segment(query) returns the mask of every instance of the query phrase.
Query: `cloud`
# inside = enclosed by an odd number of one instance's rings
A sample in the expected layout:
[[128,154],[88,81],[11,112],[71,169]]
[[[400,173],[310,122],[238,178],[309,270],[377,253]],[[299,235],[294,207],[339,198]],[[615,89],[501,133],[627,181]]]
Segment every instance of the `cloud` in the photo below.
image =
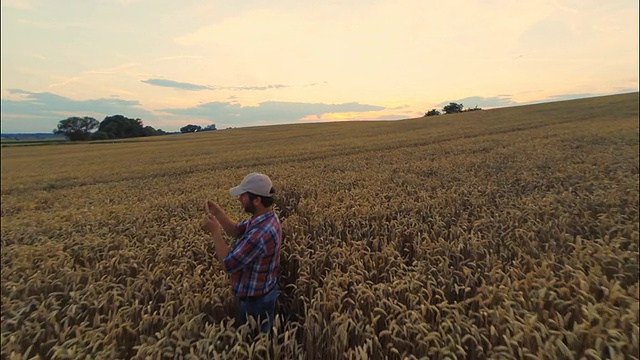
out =
[[568,13],[575,14],[579,13],[579,11],[571,7],[563,5],[556,1],[554,1],[553,4],[556,8],[560,10]]
[[500,95],[493,97],[487,97],[475,96],[454,100],[448,100],[440,103],[435,106],[442,107],[448,105],[453,102],[454,103],[462,104],[466,107],[473,107],[477,106],[482,108],[487,107],[487,108],[496,107],[514,106],[519,104],[511,99],[510,95]]
[[122,70],[134,67],[140,64],[136,63],[125,63],[127,64],[123,64],[108,68],[104,68],[100,69],[86,71],[86,73],[91,74],[114,74],[118,73]]
[[[442,102],[436,105],[436,107],[443,107],[453,102],[459,104],[463,104],[465,108],[472,108],[476,106],[483,108],[493,108],[515,106],[542,103],[586,98],[602,96],[614,94],[619,94],[633,92],[637,92],[638,88],[621,88],[617,90],[619,91],[602,93],[584,93],[562,94],[550,96],[540,99],[531,101],[519,102],[513,100],[511,95],[507,94],[502,94],[492,97],[473,96],[455,100],[450,100]],[[539,92],[540,90],[531,92]]]
[[156,86],[185,90],[220,90],[243,91],[257,91],[273,89],[285,88],[290,86],[278,84],[259,86],[215,86],[194,84],[174,81],[173,80],[153,78],[154,79],[141,80],[145,83]]
[[194,55],[178,55],[174,56],[170,56],[159,58],[152,60],[155,62],[160,62],[177,60],[190,59],[202,59],[203,57],[204,56]]
[[213,87],[214,89],[219,90],[234,90],[238,91],[249,90],[264,90],[273,89],[284,88],[289,87],[289,86],[278,84],[273,84],[275,85],[259,86],[249,86],[229,87],[225,87],[217,86]]
[[325,114],[354,113],[385,110],[385,107],[354,102],[337,104],[267,101],[254,106],[243,106],[232,99],[227,102],[210,102],[187,108],[172,108],[157,110],[145,110],[139,101],[114,98],[104,98],[85,100],[75,100],[48,92],[34,92],[18,89],[8,89],[11,99],[1,98],[2,118],[1,116],[2,132],[8,133],[31,132],[47,132],[54,128],[60,120],[73,116],[89,116],[101,120],[107,116],[118,114],[142,119],[146,125],[163,128],[180,125],[186,121],[210,121],[227,126],[247,126],[264,124],[287,123],[302,121],[306,117],[314,117],[319,120]]
[[49,89],[55,87],[67,85],[72,83],[77,82],[81,80],[81,78],[77,76],[73,76],[73,77],[68,78],[61,82],[52,84],[47,87]]
[[47,92],[33,92],[17,89],[8,89],[9,93],[18,99],[1,99],[2,116],[1,120],[3,132],[27,132],[32,131],[41,132],[54,128],[58,121],[71,116],[90,116],[100,120],[105,116],[120,114],[130,117],[145,119],[154,116],[151,112],[140,107],[140,102],[113,98],[105,98],[86,100],[75,100]]
[[353,102],[340,104],[309,103],[268,101],[263,102],[256,106],[243,106],[239,104],[226,102],[211,102],[193,107],[181,109],[160,109],[159,111],[165,112],[171,114],[203,118],[227,123],[240,124],[252,123],[258,121],[262,122],[267,121],[296,121],[308,116],[314,116],[318,117],[328,113],[361,112],[385,110],[384,107]]
[[602,94],[590,93],[578,93],[574,94],[564,94],[551,96],[546,99],[542,101],[537,101],[539,102],[558,101],[569,100],[594,97],[601,96],[602,96]]
[[[575,26],[567,20],[564,14],[556,14],[543,19],[532,25],[520,35],[519,40],[523,49],[534,52],[539,50],[546,52],[551,48],[556,49],[561,48],[565,48],[573,43],[579,35],[576,31]],[[548,39],[555,39],[552,42]]]
[[417,117],[421,115],[412,116],[408,116],[405,114],[390,114],[388,115],[381,115],[373,118],[372,120],[397,120],[406,119],[412,117]]
[[143,83],[145,83],[156,86],[173,88],[177,89],[188,90],[209,90],[212,88],[208,86],[180,82],[164,79],[149,79],[147,80],[142,80]]
[[134,111],[141,113],[149,114],[149,111],[135,107],[141,105],[138,101],[134,101],[118,99],[109,99],[105,98],[89,100],[75,100],[47,92],[33,92],[17,89],[7,89],[10,94],[23,96],[24,100],[19,100],[1,99],[2,111],[8,113],[25,113],[45,115],[48,114],[54,115],[60,112],[75,112],[88,111],[108,114],[121,113],[124,111]]
[[515,105],[535,104],[540,103],[553,102],[571,100],[588,98],[604,96],[615,94],[621,94],[635,92],[639,90],[636,88],[619,88],[613,92],[609,92],[601,93],[603,92],[595,93],[576,93],[562,94],[550,96],[546,98],[517,104]]

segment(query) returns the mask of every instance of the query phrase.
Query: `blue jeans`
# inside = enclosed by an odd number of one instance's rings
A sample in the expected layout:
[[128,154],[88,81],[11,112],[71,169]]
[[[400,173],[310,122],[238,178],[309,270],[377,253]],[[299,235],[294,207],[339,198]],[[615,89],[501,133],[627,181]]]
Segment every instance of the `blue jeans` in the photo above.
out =
[[261,332],[266,333],[271,331],[275,315],[275,307],[278,295],[277,285],[274,288],[266,294],[257,299],[247,299],[239,298],[239,312],[237,318],[237,322],[238,326],[247,322],[247,315],[256,318],[256,320],[261,322]]

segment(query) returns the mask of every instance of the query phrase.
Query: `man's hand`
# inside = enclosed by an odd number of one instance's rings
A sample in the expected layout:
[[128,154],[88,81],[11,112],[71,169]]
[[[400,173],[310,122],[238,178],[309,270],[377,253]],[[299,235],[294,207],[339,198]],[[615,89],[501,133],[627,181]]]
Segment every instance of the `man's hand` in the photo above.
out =
[[[229,246],[225,242],[222,237],[222,228],[220,224],[212,212],[208,212],[203,215],[203,229],[209,231],[214,242],[216,256],[223,265],[224,268],[224,259],[230,251]],[[204,204],[208,205],[208,202]]]
[[205,213],[210,214],[211,214],[216,217],[222,212],[222,209],[218,204],[211,200],[206,200],[204,204],[205,212]]
[[207,230],[213,235],[220,234],[221,232],[221,227],[220,225],[213,214],[209,213],[208,213],[203,216],[203,228]]
[[[215,202],[211,200],[206,200],[204,203],[204,210],[206,215],[211,215],[216,222],[219,228],[223,229],[225,233],[233,237],[237,237],[238,235],[236,227],[237,223],[235,220],[229,218],[222,208]],[[205,228],[205,223],[203,223],[203,228]]]

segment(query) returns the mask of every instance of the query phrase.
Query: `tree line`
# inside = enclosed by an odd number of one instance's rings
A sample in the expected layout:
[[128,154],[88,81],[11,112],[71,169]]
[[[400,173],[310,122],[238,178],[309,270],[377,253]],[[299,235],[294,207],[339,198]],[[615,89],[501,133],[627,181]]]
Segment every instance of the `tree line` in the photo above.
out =
[[463,104],[460,104],[453,102],[443,107],[442,112],[435,109],[431,109],[431,110],[425,113],[424,117],[431,116],[435,116],[443,114],[449,114],[467,112],[483,110],[477,106],[470,108],[464,109]]
[[204,128],[198,125],[197,125],[190,124],[180,128],[180,132],[183,133],[195,132],[204,131],[209,131],[216,130],[216,125],[214,124],[209,125],[205,127]]
[[[101,122],[91,117],[70,117],[60,121],[53,133],[65,136],[69,141],[105,140],[164,135],[169,133],[159,129],[144,125],[142,120],[138,118],[129,118],[122,115],[112,115],[104,118]],[[180,129],[181,133],[216,130],[215,123],[202,128],[201,126],[189,124]]]
[[[101,140],[153,136],[169,134],[161,129],[155,129],[150,126],[144,126],[143,121],[138,118],[129,118],[122,115],[113,115],[106,117],[100,122],[91,117],[70,117],[60,121],[53,133],[62,135],[71,141]],[[424,117],[482,110],[478,107],[464,109],[463,105],[453,102],[443,107],[442,112],[435,109],[432,109],[425,113]],[[192,124],[188,124],[180,129],[180,133],[186,133],[216,130],[216,124],[211,124],[204,127]]]

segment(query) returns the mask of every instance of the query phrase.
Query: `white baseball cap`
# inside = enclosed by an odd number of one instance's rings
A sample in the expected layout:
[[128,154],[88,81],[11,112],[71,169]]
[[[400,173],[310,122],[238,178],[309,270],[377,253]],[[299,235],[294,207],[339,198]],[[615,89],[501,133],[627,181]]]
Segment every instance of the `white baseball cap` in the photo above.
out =
[[242,181],[239,185],[230,189],[229,192],[232,196],[238,196],[246,192],[249,192],[258,195],[268,197],[272,197],[273,195],[271,192],[272,186],[272,182],[268,176],[260,173],[251,173],[246,175]]

